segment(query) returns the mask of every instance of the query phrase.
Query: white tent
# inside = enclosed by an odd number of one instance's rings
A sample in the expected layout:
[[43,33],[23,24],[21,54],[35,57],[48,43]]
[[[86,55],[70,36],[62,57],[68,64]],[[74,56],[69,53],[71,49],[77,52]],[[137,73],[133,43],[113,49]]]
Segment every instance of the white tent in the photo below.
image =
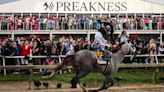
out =
[[5,4],[1,4],[0,7],[0,13],[49,13],[47,12],[52,13],[160,13],[164,13],[164,5],[146,1],[144,0],[16,0],[18,1],[10,2]]

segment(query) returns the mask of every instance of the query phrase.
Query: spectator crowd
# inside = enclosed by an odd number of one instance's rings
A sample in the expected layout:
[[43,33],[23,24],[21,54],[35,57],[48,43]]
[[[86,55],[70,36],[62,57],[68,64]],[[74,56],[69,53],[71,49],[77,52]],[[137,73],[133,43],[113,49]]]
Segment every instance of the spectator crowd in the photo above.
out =
[[160,29],[158,30],[164,29],[164,18],[160,17],[153,17],[149,16],[142,18],[144,17],[136,17],[132,16],[126,17],[117,17],[95,16],[96,17],[90,16],[86,16],[86,17],[76,15],[78,16],[66,16],[68,17],[62,16],[57,17],[55,16],[48,16],[50,17],[42,16],[41,17],[35,16],[22,16],[24,17],[16,16],[4,17],[0,17],[0,30],[83,30],[92,29],[90,30],[99,29],[100,25],[99,21],[105,19],[106,19],[109,21],[111,21],[112,19],[114,26],[115,30],[120,30],[124,29],[129,30],[155,30]]
[[[40,55],[42,56],[46,56],[50,57],[52,55],[65,55],[71,51],[73,50],[76,52],[80,50],[85,49],[93,50],[95,43],[94,41],[89,41],[82,38],[74,39],[70,37],[67,37],[63,36],[59,38],[57,37],[53,37],[55,38],[51,41],[52,40],[44,40],[34,35],[29,35],[31,36],[26,38],[24,37],[18,37],[13,41],[9,39],[5,39],[0,41],[0,54],[3,56],[25,56],[27,57],[31,55],[32,56],[36,56]],[[164,45],[158,45],[152,38],[150,41],[146,41],[141,39],[138,38],[140,37],[134,38],[136,39],[135,41],[132,35],[130,38],[130,41],[134,44],[135,44],[137,50],[137,54],[164,54]],[[23,64],[28,64],[28,60],[27,62],[25,58],[25,60],[22,60],[18,63]],[[10,60],[10,62],[9,65],[11,62]]]
[[[60,55],[66,55],[70,51],[74,50],[76,52],[82,49],[90,49],[91,43],[92,42],[81,39],[76,39],[76,40],[72,38],[71,39],[67,38],[64,36],[56,39],[56,37],[53,41],[47,40],[42,40],[38,37],[34,36],[36,35],[31,35],[31,36],[27,38],[23,37],[17,37],[17,39],[13,41],[9,39],[5,39],[1,41],[0,42],[0,51],[2,56],[25,56],[27,57],[31,55],[34,56],[40,55],[43,56]],[[21,63],[22,64],[29,64],[26,61],[22,60]]]

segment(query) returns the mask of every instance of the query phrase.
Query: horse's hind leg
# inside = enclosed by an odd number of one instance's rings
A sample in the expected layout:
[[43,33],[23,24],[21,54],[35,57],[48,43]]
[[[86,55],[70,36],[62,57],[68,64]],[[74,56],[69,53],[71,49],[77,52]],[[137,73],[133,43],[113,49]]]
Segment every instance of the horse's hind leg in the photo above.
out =
[[74,77],[73,78],[71,81],[72,87],[70,88],[77,88],[77,86],[76,86],[80,79],[85,76],[90,72],[87,71],[80,71],[76,73],[78,74]]

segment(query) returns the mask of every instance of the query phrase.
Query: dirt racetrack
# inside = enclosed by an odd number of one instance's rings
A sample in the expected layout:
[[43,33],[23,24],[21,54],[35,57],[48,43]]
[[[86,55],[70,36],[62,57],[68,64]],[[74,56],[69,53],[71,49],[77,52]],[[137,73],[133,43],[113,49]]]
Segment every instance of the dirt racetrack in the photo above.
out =
[[[82,90],[78,88],[79,89],[72,89],[70,88],[70,84],[63,84],[62,88],[61,89],[57,89],[56,86],[57,85],[53,82],[49,81],[50,87],[47,89],[44,88],[42,84],[40,87],[40,90],[37,90],[34,86],[33,84],[32,86],[32,90],[29,90],[28,87],[28,82],[24,81],[25,82],[0,82],[0,92],[82,92]],[[139,85],[132,85],[128,84],[130,85],[121,85],[118,87],[119,86],[115,86],[110,88],[106,91],[101,91],[104,92],[110,92],[108,91],[113,92],[164,92],[164,85],[160,84],[162,85],[147,84]],[[94,88],[89,88],[92,89],[96,89]]]

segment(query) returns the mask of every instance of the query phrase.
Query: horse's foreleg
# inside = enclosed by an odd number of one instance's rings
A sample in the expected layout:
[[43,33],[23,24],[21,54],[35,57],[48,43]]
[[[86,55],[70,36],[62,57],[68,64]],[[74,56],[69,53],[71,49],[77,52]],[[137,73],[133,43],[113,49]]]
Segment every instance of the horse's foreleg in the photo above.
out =
[[77,76],[73,77],[73,79],[71,80],[71,84],[72,84],[71,88],[77,88],[76,84],[77,86]]
[[106,89],[110,86],[114,84],[113,79],[112,81],[112,76],[105,76],[105,80],[101,88],[100,87],[101,90]]
[[93,90],[93,92],[96,92],[102,90],[110,88],[109,87],[114,85],[114,82],[111,75],[106,75],[105,78],[105,80],[102,86],[97,90]]

